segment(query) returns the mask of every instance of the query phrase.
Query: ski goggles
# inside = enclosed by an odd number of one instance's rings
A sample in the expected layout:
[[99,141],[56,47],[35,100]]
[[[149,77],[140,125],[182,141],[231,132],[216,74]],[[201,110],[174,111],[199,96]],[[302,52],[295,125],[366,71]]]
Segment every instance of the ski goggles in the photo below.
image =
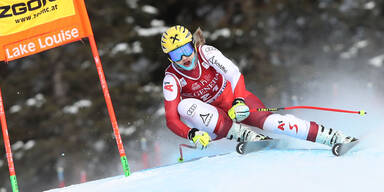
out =
[[188,43],[168,53],[169,56],[171,60],[175,62],[179,62],[182,58],[182,56],[186,56],[187,57],[191,56],[194,51],[194,48],[192,44],[190,43]]

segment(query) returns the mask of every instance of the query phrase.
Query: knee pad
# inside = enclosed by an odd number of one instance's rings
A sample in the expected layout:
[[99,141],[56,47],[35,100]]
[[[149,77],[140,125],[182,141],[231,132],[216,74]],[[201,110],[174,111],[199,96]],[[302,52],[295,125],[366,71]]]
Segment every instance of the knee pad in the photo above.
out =
[[183,99],[178,105],[178,112],[180,116],[180,119],[186,124],[192,128],[192,127],[207,132],[213,139],[216,138],[216,134],[214,134],[214,131],[218,121],[219,117],[219,115],[217,109],[213,106],[209,104],[203,102],[197,99],[191,98],[186,98],[188,99]]

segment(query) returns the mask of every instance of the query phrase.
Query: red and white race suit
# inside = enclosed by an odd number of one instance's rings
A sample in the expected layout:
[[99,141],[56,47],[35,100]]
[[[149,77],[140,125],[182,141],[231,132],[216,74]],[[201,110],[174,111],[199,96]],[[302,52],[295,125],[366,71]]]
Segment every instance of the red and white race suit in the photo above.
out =
[[[191,128],[196,128],[207,132],[214,139],[225,138],[233,122],[226,113],[232,107],[232,103],[235,98],[243,98],[250,109],[265,108],[260,99],[246,89],[243,76],[236,65],[213,46],[204,45],[198,47],[196,53],[198,58],[197,65],[192,71],[182,71],[177,69],[172,62],[166,70],[163,82],[163,89],[167,126],[176,134],[184,138],[188,138],[188,133]],[[251,112],[248,118],[241,122],[245,124],[307,140],[315,141],[318,130],[318,126],[315,122],[310,122],[299,119],[291,115],[285,115],[273,114],[270,112]]]

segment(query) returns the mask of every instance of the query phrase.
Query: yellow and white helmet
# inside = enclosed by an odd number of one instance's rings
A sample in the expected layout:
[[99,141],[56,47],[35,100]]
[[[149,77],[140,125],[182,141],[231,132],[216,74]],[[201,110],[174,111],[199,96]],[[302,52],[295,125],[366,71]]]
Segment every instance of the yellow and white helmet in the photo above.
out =
[[173,26],[167,29],[167,31],[162,34],[161,41],[161,45],[163,52],[167,54],[168,53],[173,50],[178,48],[192,41],[192,35],[188,29],[183,26],[177,25],[175,26]]

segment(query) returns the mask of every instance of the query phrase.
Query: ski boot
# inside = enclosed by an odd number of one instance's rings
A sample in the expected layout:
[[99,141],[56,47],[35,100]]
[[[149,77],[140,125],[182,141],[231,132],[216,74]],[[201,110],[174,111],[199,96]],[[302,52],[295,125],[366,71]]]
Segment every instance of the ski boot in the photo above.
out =
[[319,143],[327,145],[331,147],[332,147],[337,144],[345,144],[357,141],[357,139],[353,137],[347,136],[346,136],[340,131],[336,131],[331,128],[330,129],[326,129],[323,125],[319,125],[319,129],[316,138],[316,142]]
[[270,137],[259,134],[254,131],[249,129],[246,125],[234,122],[228,133],[226,137],[228,140],[236,139],[237,142],[252,142],[264,140],[271,139]]

